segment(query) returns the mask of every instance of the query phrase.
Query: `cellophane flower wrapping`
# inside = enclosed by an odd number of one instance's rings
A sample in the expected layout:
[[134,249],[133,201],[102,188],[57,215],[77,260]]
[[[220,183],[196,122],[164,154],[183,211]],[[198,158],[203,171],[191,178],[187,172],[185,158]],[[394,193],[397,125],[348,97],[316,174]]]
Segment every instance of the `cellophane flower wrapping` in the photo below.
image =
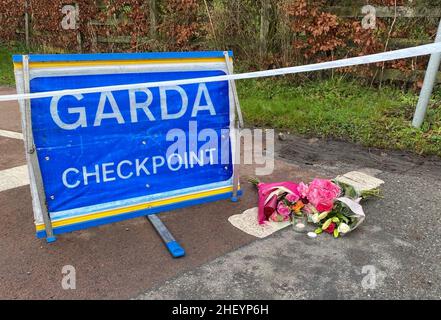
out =
[[[289,213],[286,212],[282,205],[278,204],[284,199],[279,198],[284,195],[289,195],[291,194],[295,197],[300,197],[298,190],[298,184],[288,181],[283,182],[269,183],[257,183],[258,193],[258,220],[259,224],[263,224],[270,219],[275,213],[285,217],[284,219],[289,218]],[[280,206],[281,212],[276,211]]]
[[318,179],[314,179],[309,185],[302,182],[298,184],[290,181],[270,183],[261,183],[256,180],[252,181],[258,188],[259,201],[258,210],[258,220],[259,224],[263,224],[269,220],[277,222],[289,221],[295,215],[307,215],[309,221],[316,225],[317,229],[315,231],[319,234],[323,232],[333,234],[336,238],[352,231],[358,227],[365,219],[365,214],[361,205],[360,201],[365,198],[379,195],[379,189],[366,190],[362,192],[357,192],[352,186],[340,182],[336,180]]

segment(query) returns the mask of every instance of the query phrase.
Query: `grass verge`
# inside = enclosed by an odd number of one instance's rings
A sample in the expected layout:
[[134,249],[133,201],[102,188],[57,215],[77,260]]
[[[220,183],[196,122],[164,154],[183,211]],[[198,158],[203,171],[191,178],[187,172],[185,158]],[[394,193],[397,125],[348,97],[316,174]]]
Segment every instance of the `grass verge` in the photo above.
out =
[[418,96],[415,92],[404,92],[398,89],[384,86],[380,89],[367,87],[356,82],[339,78],[329,80],[313,81],[299,85],[293,85],[286,81],[276,81],[272,79],[249,80],[238,82],[238,89],[242,108],[247,124],[253,126],[264,126],[288,130],[294,133],[325,138],[334,138],[359,143],[365,146],[392,149],[407,150],[420,154],[433,154],[441,156],[441,91],[435,93],[424,124],[422,129],[416,129],[410,126]]
[[11,55],[15,53],[20,51],[20,49],[16,47],[10,47],[0,46],[0,86],[14,86],[15,84],[13,69],[12,59]]
[[13,70],[12,55],[15,54],[25,54],[30,52],[43,53],[64,53],[63,48],[59,49],[48,47],[32,47],[29,51],[23,43],[19,42],[13,42],[7,45],[0,43],[0,86],[15,86],[15,82]]

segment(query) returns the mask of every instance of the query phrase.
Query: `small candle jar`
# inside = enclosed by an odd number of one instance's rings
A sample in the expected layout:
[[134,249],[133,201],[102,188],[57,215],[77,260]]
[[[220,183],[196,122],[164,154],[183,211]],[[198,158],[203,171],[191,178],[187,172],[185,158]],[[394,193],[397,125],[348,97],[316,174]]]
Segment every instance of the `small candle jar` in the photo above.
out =
[[305,213],[302,212],[298,214],[293,212],[292,221],[294,231],[301,233],[305,233],[307,228],[306,229],[307,221],[307,217]]

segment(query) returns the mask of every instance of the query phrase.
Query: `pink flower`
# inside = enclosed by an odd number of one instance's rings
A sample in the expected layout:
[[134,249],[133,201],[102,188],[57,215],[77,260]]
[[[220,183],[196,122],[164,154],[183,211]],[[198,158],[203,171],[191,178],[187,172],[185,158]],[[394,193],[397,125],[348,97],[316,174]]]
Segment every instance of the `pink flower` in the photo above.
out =
[[263,211],[266,219],[270,219],[269,218],[272,214],[276,212],[277,207],[278,199],[277,195],[273,195],[269,201],[265,204]]
[[311,208],[311,204],[308,204],[304,206],[303,211],[309,214],[313,214],[314,213]]
[[272,192],[279,190],[281,188],[287,189],[293,193],[297,192],[298,184],[288,181],[283,182],[267,183],[260,183],[257,185],[258,191],[258,220],[259,224],[264,224],[269,218],[273,213],[276,209],[277,205],[277,196],[274,197],[274,195],[269,198]]
[[298,185],[297,189],[300,194],[300,195],[302,198],[306,198],[308,193],[309,188],[307,187],[309,186],[302,182]]
[[296,193],[290,193],[286,195],[285,199],[291,203],[295,203],[296,202],[300,199],[300,195]]
[[328,211],[332,210],[334,203],[335,199],[339,196],[341,191],[340,188],[329,180],[321,179],[314,179],[312,183],[309,186],[308,195],[307,193],[307,198],[312,205],[320,212]]
[[336,224],[332,222],[327,229],[323,230],[326,232],[330,234],[332,234],[334,231],[336,227]]
[[275,212],[270,216],[269,220],[276,222],[284,222],[289,220],[289,216],[285,216],[281,215],[276,212]]
[[281,215],[285,217],[289,216],[290,212],[290,210],[288,206],[282,201],[280,201],[277,207],[277,212]]

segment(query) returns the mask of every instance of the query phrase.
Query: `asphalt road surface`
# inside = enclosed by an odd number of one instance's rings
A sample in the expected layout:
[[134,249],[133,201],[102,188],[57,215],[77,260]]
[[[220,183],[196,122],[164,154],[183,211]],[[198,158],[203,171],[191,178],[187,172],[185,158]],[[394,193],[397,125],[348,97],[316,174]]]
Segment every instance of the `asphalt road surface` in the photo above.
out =
[[313,170],[317,175],[332,177],[354,170],[363,171],[384,180],[383,199],[371,200],[365,203],[366,220],[360,228],[345,237],[334,240],[328,235],[322,235],[315,239],[310,239],[287,228],[263,240],[255,241],[193,270],[167,281],[139,296],[138,299],[332,299],[441,299],[441,239],[441,159],[434,157],[418,157],[404,152],[369,149],[342,142],[287,136],[287,140],[278,142],[277,157],[304,170]]

